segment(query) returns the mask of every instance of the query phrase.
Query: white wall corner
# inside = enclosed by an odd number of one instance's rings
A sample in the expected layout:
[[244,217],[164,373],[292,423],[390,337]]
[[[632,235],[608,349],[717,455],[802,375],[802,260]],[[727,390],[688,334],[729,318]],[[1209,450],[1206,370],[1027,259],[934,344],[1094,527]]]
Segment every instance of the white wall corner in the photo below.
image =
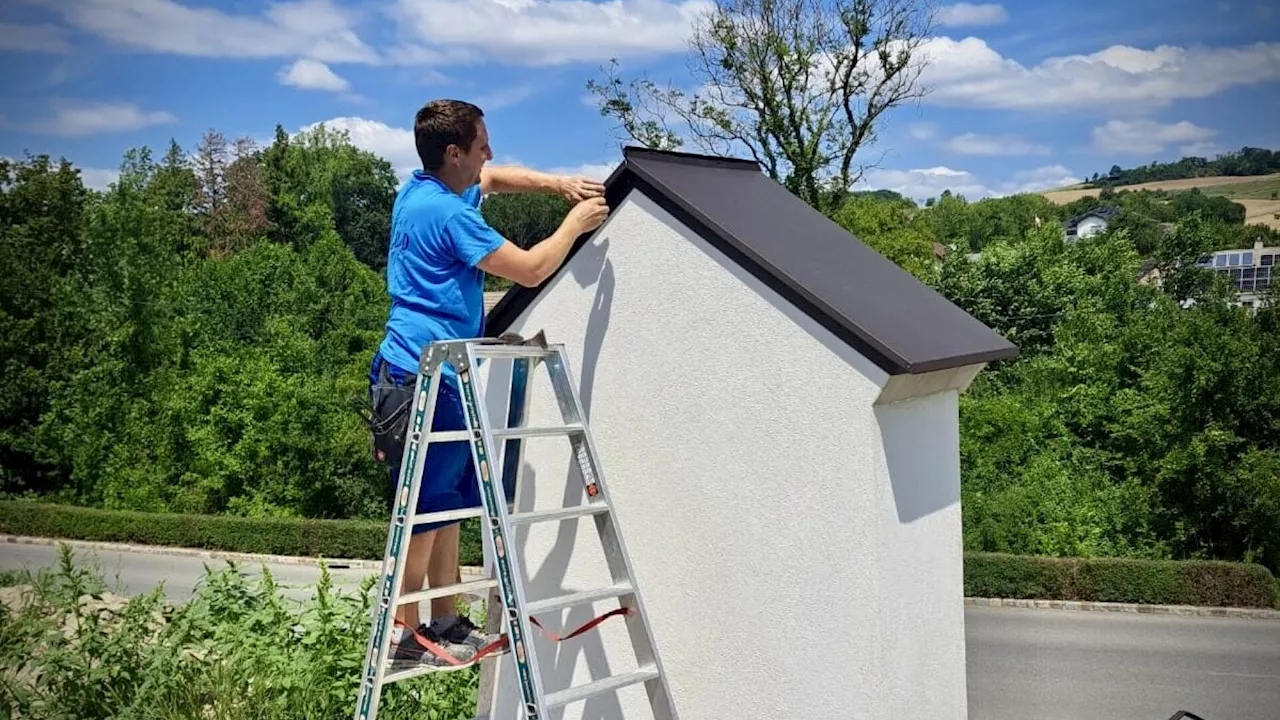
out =
[[873,404],[878,406],[927,396],[942,392],[955,391],[962,394],[966,391],[978,374],[986,367],[986,363],[976,363],[960,367],[919,374],[905,374],[889,376]]

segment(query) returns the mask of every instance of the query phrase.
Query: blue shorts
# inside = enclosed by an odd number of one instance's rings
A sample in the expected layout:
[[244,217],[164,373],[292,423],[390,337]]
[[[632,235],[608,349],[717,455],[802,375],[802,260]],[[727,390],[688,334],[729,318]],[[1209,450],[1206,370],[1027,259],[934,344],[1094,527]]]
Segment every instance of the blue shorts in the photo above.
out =
[[[430,443],[427,450],[415,514],[481,507],[481,500],[469,442]],[[411,421],[411,408],[417,377],[387,362],[379,353],[374,358],[370,368],[370,395],[375,417],[390,417],[393,413],[402,412],[402,416],[392,421],[401,427],[395,438],[387,440],[385,461],[389,466],[392,503],[398,494],[401,462],[408,425]],[[456,376],[444,375],[440,384],[432,427],[434,431],[465,430],[467,426]],[[416,525],[411,532],[417,534],[447,526],[461,521],[454,520]]]

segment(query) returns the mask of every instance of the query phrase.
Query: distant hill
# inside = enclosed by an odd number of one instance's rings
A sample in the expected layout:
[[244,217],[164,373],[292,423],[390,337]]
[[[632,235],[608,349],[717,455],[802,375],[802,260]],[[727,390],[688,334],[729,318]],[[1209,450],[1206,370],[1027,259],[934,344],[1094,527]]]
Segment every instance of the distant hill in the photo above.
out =
[[[1195,189],[1207,196],[1221,196],[1245,206],[1245,224],[1263,224],[1280,231],[1280,219],[1275,216],[1280,213],[1280,171],[1269,175],[1214,176],[1158,181],[1106,188],[1115,191],[1140,191],[1145,190],[1175,192]],[[1042,192],[1043,196],[1055,204],[1064,205],[1084,197],[1100,195],[1104,188],[1090,187],[1088,183]]]
[[1096,173],[1079,187],[1119,187],[1161,181],[1238,176],[1256,176],[1280,173],[1280,151],[1245,146],[1240,151],[1221,154],[1212,160],[1201,157],[1191,156],[1170,163],[1153,162],[1148,165],[1125,169],[1116,164],[1105,174]]

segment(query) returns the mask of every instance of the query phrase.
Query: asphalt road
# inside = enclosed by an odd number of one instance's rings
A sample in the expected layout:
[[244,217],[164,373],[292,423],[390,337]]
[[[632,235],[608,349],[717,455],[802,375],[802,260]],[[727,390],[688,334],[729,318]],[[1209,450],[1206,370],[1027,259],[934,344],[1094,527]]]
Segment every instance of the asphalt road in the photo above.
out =
[[[1177,617],[1034,609],[967,607],[966,613],[969,714],[971,720],[1167,720],[1178,710],[1192,711],[1206,720],[1280,720],[1280,621]],[[222,562],[179,556],[91,551],[112,588],[127,594],[147,591],[164,581],[166,594],[175,601],[190,597],[207,562],[215,566]],[[0,544],[0,569],[35,568],[56,564],[56,549],[49,546]],[[301,599],[318,576],[318,569],[304,565],[269,565],[272,574],[290,596]],[[331,571],[338,588],[354,589],[370,569],[335,569]],[[260,564],[244,568],[259,573]]]

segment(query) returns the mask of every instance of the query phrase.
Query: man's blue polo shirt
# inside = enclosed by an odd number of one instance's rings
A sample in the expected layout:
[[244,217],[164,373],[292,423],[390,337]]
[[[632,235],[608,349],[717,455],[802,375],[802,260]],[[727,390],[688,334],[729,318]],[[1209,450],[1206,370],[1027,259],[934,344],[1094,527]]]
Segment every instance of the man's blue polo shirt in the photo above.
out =
[[[475,266],[504,242],[504,238],[487,224],[478,210],[482,197],[478,183],[458,195],[436,178],[418,169],[397,193],[393,208],[387,271],[388,291],[392,301],[385,336],[378,350],[387,361],[411,373],[417,373],[422,349],[432,341],[478,337],[483,333],[483,272]],[[453,369],[446,365],[444,377],[454,376]]]

